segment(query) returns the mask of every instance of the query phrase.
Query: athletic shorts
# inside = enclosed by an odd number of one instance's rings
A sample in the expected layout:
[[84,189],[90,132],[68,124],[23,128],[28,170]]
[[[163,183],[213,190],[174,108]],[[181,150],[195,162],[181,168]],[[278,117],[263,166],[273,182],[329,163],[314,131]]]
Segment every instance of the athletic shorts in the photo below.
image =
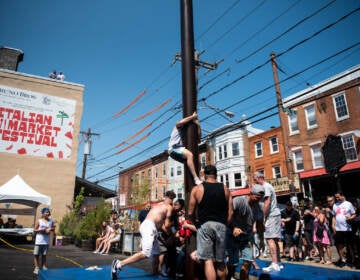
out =
[[210,221],[201,225],[197,232],[197,255],[198,259],[203,260],[214,260],[217,262],[223,263],[225,259],[226,237],[226,225],[218,222]]
[[180,147],[176,148],[170,148],[169,151],[168,151],[171,158],[179,162],[184,163],[186,160],[183,155],[183,150],[184,152],[185,147]]
[[276,215],[278,216],[270,216],[266,219],[264,237],[266,239],[272,239],[281,238],[281,215]]
[[37,255],[46,255],[48,251],[49,247],[49,245],[35,245],[34,249],[34,253],[32,254]]
[[159,254],[159,247],[157,237],[158,237],[158,233],[157,229],[155,225],[152,221],[148,220],[145,219],[141,224],[139,229],[141,236],[141,241],[142,253],[148,258],[152,257],[151,256]]
[[230,234],[227,234],[227,247],[226,252],[227,250],[228,261],[229,265],[236,265],[239,263],[239,259],[245,260],[248,261],[253,261],[254,259],[253,250],[254,240],[254,236],[251,234],[242,234],[235,238],[230,230]]

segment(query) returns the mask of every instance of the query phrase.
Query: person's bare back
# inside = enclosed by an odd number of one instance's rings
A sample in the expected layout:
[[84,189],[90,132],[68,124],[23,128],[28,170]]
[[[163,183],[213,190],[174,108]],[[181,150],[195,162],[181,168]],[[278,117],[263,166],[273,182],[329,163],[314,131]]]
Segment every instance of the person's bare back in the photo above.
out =
[[146,215],[146,220],[149,220],[156,224],[157,229],[160,229],[166,221],[166,218],[171,216],[173,208],[171,205],[163,202],[164,203],[159,204],[151,209],[147,216]]

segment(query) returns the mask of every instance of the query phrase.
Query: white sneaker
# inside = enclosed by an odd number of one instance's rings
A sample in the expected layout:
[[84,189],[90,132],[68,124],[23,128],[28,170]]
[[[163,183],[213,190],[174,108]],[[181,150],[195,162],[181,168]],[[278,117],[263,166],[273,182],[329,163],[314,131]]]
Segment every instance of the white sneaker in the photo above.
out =
[[270,272],[277,271],[277,272],[281,270],[278,264],[273,263],[272,262],[269,266],[262,269],[265,272]]
[[203,183],[202,182],[199,178],[195,178],[194,182],[195,180],[195,185],[199,185]]
[[35,267],[33,273],[36,275],[38,275],[39,269],[38,267]]
[[117,274],[118,270],[121,270],[121,264],[119,260],[115,257],[112,262],[111,267],[111,279],[113,280],[117,280],[118,278],[117,279]]
[[278,263],[280,269],[284,269],[284,265],[282,263]]
[[95,254],[98,254],[99,252],[100,251],[96,250],[92,252]]

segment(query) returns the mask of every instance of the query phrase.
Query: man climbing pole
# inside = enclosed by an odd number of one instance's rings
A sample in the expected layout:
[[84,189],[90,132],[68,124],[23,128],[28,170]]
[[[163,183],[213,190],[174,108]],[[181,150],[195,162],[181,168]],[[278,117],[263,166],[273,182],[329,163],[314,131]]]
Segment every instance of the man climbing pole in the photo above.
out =
[[170,157],[177,161],[182,163],[186,162],[187,165],[194,179],[195,185],[198,185],[202,183],[197,174],[195,168],[193,159],[193,155],[191,151],[185,148],[182,140],[183,134],[183,129],[185,125],[191,122],[197,125],[198,140],[200,139],[201,131],[199,122],[197,118],[198,116],[195,111],[191,116],[186,117],[176,123],[173,129],[170,137],[169,146],[169,153]]

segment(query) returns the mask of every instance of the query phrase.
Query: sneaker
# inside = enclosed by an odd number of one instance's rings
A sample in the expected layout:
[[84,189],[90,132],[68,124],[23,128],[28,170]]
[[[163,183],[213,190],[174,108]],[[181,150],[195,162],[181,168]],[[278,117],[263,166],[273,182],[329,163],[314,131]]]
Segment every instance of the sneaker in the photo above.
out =
[[[115,257],[112,262],[111,267],[111,279],[113,280],[117,280],[117,274],[118,270],[122,270],[121,269],[120,261]],[[118,264],[120,265],[118,269]]]
[[199,185],[203,183],[202,182],[199,178],[195,178],[194,182],[195,180],[195,185]]
[[262,269],[265,272],[274,272],[272,271],[279,272],[281,270],[278,264],[273,263],[272,262],[269,266]]
[[48,270],[48,269],[45,265],[44,267],[43,265],[42,270]]
[[280,269],[284,269],[284,265],[282,263],[278,263],[278,265]]
[[96,250],[92,252],[95,254],[98,254],[99,252],[100,251]]
[[102,253],[99,254],[103,255],[110,255],[108,253],[102,252]]
[[36,275],[38,275],[39,269],[38,267],[35,267],[33,273]]

